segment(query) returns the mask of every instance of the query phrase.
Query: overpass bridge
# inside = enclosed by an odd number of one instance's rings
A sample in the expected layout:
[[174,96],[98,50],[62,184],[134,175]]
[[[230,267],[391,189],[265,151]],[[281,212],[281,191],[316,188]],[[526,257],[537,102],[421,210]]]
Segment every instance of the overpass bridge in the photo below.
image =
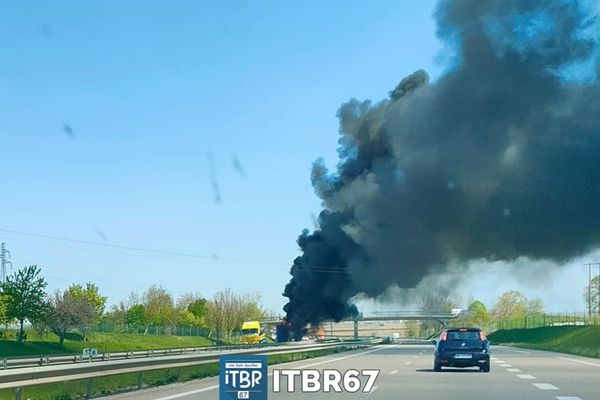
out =
[[[451,313],[440,311],[425,312],[416,310],[406,310],[402,311],[386,311],[374,312],[365,316],[361,314],[355,317],[348,318],[341,321],[322,321],[323,325],[330,323],[336,322],[340,323],[345,322],[353,322],[353,333],[354,339],[358,339],[359,325],[360,322],[374,322],[397,321],[434,321],[439,323],[441,328],[445,327],[450,320],[456,319],[463,315],[463,310],[454,310]],[[261,324],[268,325],[275,325],[281,322],[284,317],[271,317],[260,322]]]

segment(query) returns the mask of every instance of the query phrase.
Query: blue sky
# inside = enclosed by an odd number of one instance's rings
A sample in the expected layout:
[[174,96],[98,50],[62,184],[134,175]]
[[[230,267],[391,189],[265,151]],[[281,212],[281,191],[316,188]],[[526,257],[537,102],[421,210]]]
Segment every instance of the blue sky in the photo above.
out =
[[[196,254],[203,257],[179,257],[97,247],[0,232],[0,240],[7,242],[16,267],[35,262],[42,266],[52,290],[77,282],[93,281],[115,302],[156,283],[178,294],[195,290],[207,296],[225,287],[262,294],[267,307],[278,311],[285,300],[280,294],[288,278],[288,267],[298,252],[295,240],[302,229],[312,227],[311,213],[317,214],[320,207],[308,180],[311,162],[321,156],[335,166],[337,141],[337,107],[350,98],[380,100],[401,78],[419,68],[425,68],[434,79],[443,71],[444,50],[435,36],[434,1],[224,2],[172,1],[32,2],[2,1],[0,20],[0,123],[2,187],[0,228],[131,246]],[[222,203],[215,203],[208,154],[212,155]],[[558,309],[579,307],[579,293],[554,305]],[[233,158],[238,158],[245,176],[235,169]],[[72,138],[64,131],[65,124],[72,128]]]

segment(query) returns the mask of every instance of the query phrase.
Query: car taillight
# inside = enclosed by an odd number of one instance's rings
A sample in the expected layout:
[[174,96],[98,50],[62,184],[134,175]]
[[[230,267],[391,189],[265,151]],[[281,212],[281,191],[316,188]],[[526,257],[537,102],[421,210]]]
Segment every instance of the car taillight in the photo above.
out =
[[480,332],[480,338],[482,341],[486,341],[487,339],[486,335],[481,331]]
[[447,339],[447,332],[442,332],[441,336],[440,337],[440,341],[446,341]]

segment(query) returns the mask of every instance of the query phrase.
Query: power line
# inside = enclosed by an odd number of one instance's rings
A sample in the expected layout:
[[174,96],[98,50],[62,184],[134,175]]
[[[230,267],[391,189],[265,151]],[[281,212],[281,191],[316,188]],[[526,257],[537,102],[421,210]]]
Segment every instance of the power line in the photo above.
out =
[[[218,257],[196,254],[153,249],[123,245],[77,239],[29,232],[17,231],[0,228],[0,232],[63,242],[88,245],[100,247],[124,250],[146,253],[197,259],[214,262],[234,262],[261,265],[271,265],[278,268],[285,268],[289,269],[291,265],[260,262],[262,261]],[[346,274],[347,270],[343,267],[314,265],[302,264],[298,269],[311,272],[329,274]]]
[[92,241],[77,239],[63,237],[43,234],[29,232],[17,231],[0,228],[0,232],[2,232],[51,240],[104,247],[125,250],[150,253],[172,256],[210,260],[211,261],[223,261],[249,263],[260,263],[256,261],[228,258],[216,257],[208,255],[203,255],[191,253],[187,253],[161,250],[130,246]]
[[[153,259],[164,260],[173,260],[177,259],[172,256],[169,257],[150,254],[144,254],[113,250],[106,249],[100,248],[84,247],[80,246],[67,244],[49,243],[48,245],[55,247],[80,250],[107,254],[120,255],[136,257],[141,257]],[[6,238],[15,241],[26,241],[29,239],[25,238],[17,239],[16,236],[6,236],[2,235],[2,239]]]
[[[45,270],[52,270],[53,268],[45,264],[41,264],[33,261],[29,259],[24,259],[20,257],[12,257],[12,259],[25,263],[32,265],[35,265]],[[49,279],[65,283],[72,285],[80,284],[82,282],[78,282],[60,277],[55,276],[44,273],[43,276]],[[116,289],[112,286],[107,285],[108,287],[104,289],[107,290],[123,294],[127,294],[131,293],[131,291]],[[146,290],[140,286],[131,286],[131,284],[128,284],[129,288],[144,291],[142,290]]]

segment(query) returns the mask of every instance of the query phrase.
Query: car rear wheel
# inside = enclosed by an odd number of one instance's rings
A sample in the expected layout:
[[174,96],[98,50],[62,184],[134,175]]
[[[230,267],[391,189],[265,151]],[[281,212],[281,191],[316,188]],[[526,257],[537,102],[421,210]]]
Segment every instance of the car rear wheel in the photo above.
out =
[[490,372],[490,366],[488,363],[487,365],[481,366],[480,369],[481,372]]
[[442,369],[441,364],[438,362],[434,362],[434,365],[433,370],[436,372],[440,372]]

